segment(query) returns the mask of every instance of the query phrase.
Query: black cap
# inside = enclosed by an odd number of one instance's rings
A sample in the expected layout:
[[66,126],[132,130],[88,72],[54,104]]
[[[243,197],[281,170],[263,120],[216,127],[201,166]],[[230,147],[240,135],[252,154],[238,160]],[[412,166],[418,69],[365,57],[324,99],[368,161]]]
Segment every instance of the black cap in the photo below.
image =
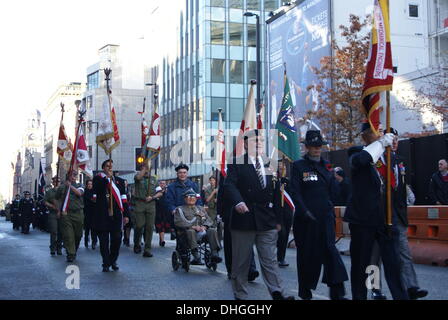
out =
[[395,129],[391,127],[390,130],[390,132],[396,136],[398,136],[398,131]]
[[175,169],[176,173],[177,172],[181,169],[187,169],[185,170],[189,171],[189,167],[185,164],[182,163],[178,165]]
[[320,131],[318,130],[311,130],[307,131],[305,140],[301,142],[303,143],[307,146],[316,146],[316,147],[328,144],[328,142],[324,141]]
[[24,193],[25,197],[26,195],[30,195],[30,192],[29,191],[25,191]]
[[368,121],[364,121],[361,125],[360,132],[361,130],[361,134],[362,133],[367,130],[372,128],[371,127],[371,126],[369,122]]

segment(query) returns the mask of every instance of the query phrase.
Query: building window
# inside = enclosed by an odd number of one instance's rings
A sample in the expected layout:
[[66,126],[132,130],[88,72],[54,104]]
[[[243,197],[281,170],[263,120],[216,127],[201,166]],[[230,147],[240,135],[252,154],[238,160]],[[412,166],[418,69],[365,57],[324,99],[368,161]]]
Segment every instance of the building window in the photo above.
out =
[[224,45],[225,43],[225,37],[224,39],[225,31],[225,23],[223,22],[211,21],[211,30],[210,34],[211,38],[210,40],[211,44],[218,45]]
[[92,96],[88,96],[86,99],[86,108],[89,109],[92,107]]
[[229,7],[232,8],[239,9],[243,9],[243,0],[229,0]]
[[256,80],[257,79],[256,66],[257,66],[256,62],[252,61],[248,61],[248,73],[247,77],[248,83],[252,80]]
[[[214,121],[218,121],[219,119],[219,111],[220,107],[224,112],[226,105],[226,98],[216,97],[212,97],[211,100],[211,120]],[[223,119],[225,119],[225,115],[223,111],[222,114]]]
[[247,27],[247,46],[250,47],[256,47],[256,25],[252,24],[248,24]]
[[96,72],[91,74],[87,76],[87,82],[88,90],[90,90],[94,89],[99,88],[99,73],[98,71]]
[[241,84],[243,83],[243,61],[235,60],[230,60],[230,83],[234,83]]
[[229,39],[230,45],[235,46],[242,46],[243,32],[243,24],[237,23],[229,23]]
[[232,98],[230,100],[229,116],[229,120],[235,122],[239,122],[243,118],[244,108],[244,99]]
[[212,59],[211,62],[211,81],[217,83],[224,83],[225,81],[225,60],[223,59]]
[[409,4],[409,17],[414,18],[418,18],[419,16],[419,6],[415,4]]
[[265,0],[264,3],[265,8],[263,9],[267,12],[276,10],[278,7],[278,1],[276,0]]
[[247,0],[247,10],[260,10],[260,4],[259,0]]
[[225,7],[225,0],[210,0],[210,6],[215,7]]

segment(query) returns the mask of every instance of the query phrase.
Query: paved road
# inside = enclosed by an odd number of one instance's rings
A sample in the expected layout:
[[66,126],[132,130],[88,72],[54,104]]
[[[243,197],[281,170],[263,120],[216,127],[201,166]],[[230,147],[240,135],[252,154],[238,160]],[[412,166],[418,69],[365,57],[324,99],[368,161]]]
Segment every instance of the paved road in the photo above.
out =
[[[122,247],[118,261],[120,272],[101,273],[101,257],[99,251],[84,248],[82,240],[78,254],[78,258],[74,265],[78,266],[80,271],[80,290],[66,288],[66,269],[69,264],[65,260],[65,256],[49,256],[49,234],[33,229],[28,236],[12,230],[12,225],[2,217],[0,221],[0,300],[9,299],[73,299],[77,300],[92,299],[107,300],[111,299],[188,300],[233,300],[230,281],[228,280],[224,264],[220,264],[216,272],[209,271],[205,266],[193,266],[188,274],[182,270],[173,271],[170,258],[175,246],[175,241],[168,240],[165,248],[158,247],[157,235],[154,236],[154,258],[144,258],[133,253],[132,248]],[[421,285],[431,291],[427,299],[448,299],[448,268],[419,265],[415,266]],[[287,249],[287,260],[291,263],[288,268],[279,269],[288,293],[297,296],[297,281],[295,261],[295,249]],[[250,287],[250,297],[255,300],[271,299],[260,276]],[[315,299],[328,299],[328,291],[325,285],[320,284],[314,294]],[[344,263],[349,271],[349,257],[343,256]],[[390,298],[390,293],[385,288],[385,292]],[[349,283],[346,290],[350,292]]]

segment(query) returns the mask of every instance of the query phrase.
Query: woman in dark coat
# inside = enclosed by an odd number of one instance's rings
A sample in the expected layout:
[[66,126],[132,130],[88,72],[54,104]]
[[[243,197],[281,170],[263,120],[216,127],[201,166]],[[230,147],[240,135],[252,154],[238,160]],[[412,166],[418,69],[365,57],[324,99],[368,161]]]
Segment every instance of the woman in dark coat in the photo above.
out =
[[173,215],[169,212],[166,201],[167,183],[162,179],[159,183],[159,187],[156,188],[156,191],[162,191],[164,195],[160,198],[156,199],[156,212],[155,223],[156,231],[159,235],[159,245],[164,248],[165,244],[164,237],[165,233],[170,232],[173,226]]

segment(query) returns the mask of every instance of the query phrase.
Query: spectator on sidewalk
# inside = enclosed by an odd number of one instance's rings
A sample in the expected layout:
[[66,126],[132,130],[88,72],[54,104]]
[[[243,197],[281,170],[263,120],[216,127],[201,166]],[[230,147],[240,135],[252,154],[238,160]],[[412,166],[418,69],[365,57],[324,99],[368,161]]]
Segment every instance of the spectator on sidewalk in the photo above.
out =
[[431,202],[431,204],[438,205],[448,205],[448,165],[447,160],[441,159],[438,163],[438,172],[434,173],[431,178],[429,187],[429,191],[428,195]]

